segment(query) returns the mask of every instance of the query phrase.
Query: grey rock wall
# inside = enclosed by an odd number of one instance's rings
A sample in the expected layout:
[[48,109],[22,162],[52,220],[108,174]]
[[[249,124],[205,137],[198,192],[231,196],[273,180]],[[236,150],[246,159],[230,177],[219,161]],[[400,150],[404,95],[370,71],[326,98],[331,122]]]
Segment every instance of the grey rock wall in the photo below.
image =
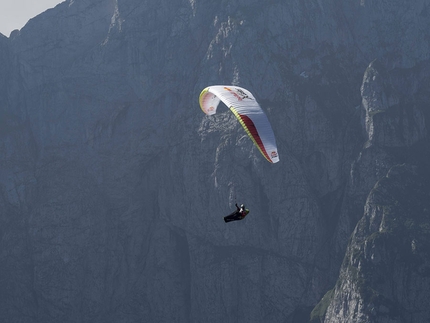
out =
[[421,253],[415,251],[417,240],[423,246],[428,243],[425,233],[429,224],[427,198],[430,191],[428,184],[428,158],[429,154],[426,124],[428,117],[427,99],[422,101],[423,95],[428,96],[428,61],[410,69],[396,69],[389,72],[383,69],[379,62],[373,62],[366,71],[361,89],[364,111],[363,115],[364,125],[369,139],[365,144],[353,167],[353,178],[366,178],[369,184],[376,180],[364,204],[364,214],[352,234],[336,285],[313,311],[314,322],[318,317],[325,322],[413,322],[424,321],[428,319],[427,305],[420,300],[428,297],[427,267],[428,257],[424,246]]
[[[0,41],[0,92],[0,318],[4,322],[306,322],[313,307],[336,282],[349,237],[362,216],[368,193],[393,165],[407,161],[407,150],[427,141],[425,105],[430,95],[424,86],[428,36],[427,1],[417,1],[409,7],[399,1],[389,6],[363,1],[269,1],[204,1],[68,0],[29,21],[25,27]],[[267,113],[277,138],[282,163],[270,165],[262,158],[228,110],[209,119],[198,108],[198,95],[206,85],[227,83],[243,86],[252,91]],[[244,221],[227,225],[221,220],[237,203],[245,202],[252,212]],[[378,148],[382,146],[397,149],[394,153]],[[384,27],[390,22],[396,29]]]
[[427,304],[425,300],[428,296],[429,284],[428,274],[429,262],[427,233],[429,221],[428,206],[428,174],[421,173],[415,168],[404,164],[392,167],[385,177],[377,182],[368,197],[363,218],[359,222],[352,236],[332,298],[333,299],[328,308],[325,322],[425,322],[429,316]]

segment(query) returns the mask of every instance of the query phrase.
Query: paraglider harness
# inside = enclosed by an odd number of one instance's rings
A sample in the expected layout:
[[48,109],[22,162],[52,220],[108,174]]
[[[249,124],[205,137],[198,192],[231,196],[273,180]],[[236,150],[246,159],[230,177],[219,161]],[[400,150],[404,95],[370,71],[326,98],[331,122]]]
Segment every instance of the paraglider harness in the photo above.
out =
[[235,206],[238,209],[229,215],[224,217],[224,220],[226,223],[232,221],[241,220],[245,218],[249,212],[249,209],[246,209],[242,204],[240,208],[239,207],[236,202]]

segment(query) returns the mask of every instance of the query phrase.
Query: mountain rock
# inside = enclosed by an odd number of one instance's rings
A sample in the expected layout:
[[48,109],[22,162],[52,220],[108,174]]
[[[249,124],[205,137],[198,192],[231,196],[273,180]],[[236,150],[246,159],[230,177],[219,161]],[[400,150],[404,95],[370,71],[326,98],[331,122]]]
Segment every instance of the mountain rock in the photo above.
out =
[[[354,229],[367,210],[376,184],[401,165],[420,173],[426,164],[419,154],[427,144],[428,64],[428,1],[377,3],[365,1],[219,1],[68,0],[30,20],[24,28],[0,39],[0,287],[0,322],[307,322],[313,306],[345,275],[341,265],[352,233],[366,237],[367,231]],[[281,162],[272,166],[264,160],[227,108],[208,118],[198,108],[199,91],[211,84],[241,85],[253,92],[267,114],[277,139]],[[245,203],[252,212],[244,221],[225,224],[222,217],[233,210],[235,202]],[[333,291],[325,309],[327,322],[334,319],[343,294]],[[391,277],[406,277],[413,268],[405,266]],[[389,245],[381,263],[393,263]],[[422,234],[415,238],[419,247],[427,244]],[[381,310],[364,296],[360,301]],[[414,289],[406,299],[415,300],[418,291]],[[348,290],[361,297],[351,283]],[[383,291],[388,299],[404,304]],[[410,178],[402,175],[398,183]],[[363,317],[370,312],[359,310]]]
[[338,282],[332,294],[332,301],[328,307],[325,322],[424,322],[430,317],[426,301],[430,283],[429,276],[430,260],[428,235],[430,220],[428,197],[430,193],[428,185],[428,173],[420,174],[417,168],[403,164],[394,166],[389,171],[386,176],[379,180],[370,193],[365,206],[365,213],[355,229],[343,263]]
[[[424,238],[429,222],[427,197],[430,191],[428,184],[428,160],[429,153],[426,124],[428,117],[427,107],[423,97],[428,95],[427,84],[428,61],[416,68],[387,71],[377,62],[372,62],[367,69],[363,80],[362,91],[364,112],[363,123],[369,139],[352,167],[352,179],[356,186],[366,187],[376,180],[364,204],[364,214],[353,231],[341,269],[340,275],[334,289],[329,291],[313,312],[313,321],[336,322],[415,322],[428,320],[427,306],[420,299],[428,297],[428,286],[426,268],[429,258],[426,252],[416,253],[414,247],[418,240],[425,246],[429,240]],[[356,179],[362,178],[368,182],[357,183]],[[390,99],[390,95],[399,98],[399,100]]]

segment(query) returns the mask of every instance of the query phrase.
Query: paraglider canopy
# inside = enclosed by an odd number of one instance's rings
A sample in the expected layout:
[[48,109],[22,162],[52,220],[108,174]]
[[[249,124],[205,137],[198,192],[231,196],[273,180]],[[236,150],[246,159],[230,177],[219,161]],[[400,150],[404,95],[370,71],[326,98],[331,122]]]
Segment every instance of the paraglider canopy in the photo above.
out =
[[215,85],[205,88],[201,93],[199,99],[200,106],[204,113],[208,115],[214,115],[221,100],[236,117],[256,146],[265,158],[272,163],[277,163],[279,159],[274,133],[267,117],[254,97],[251,92],[243,88],[236,86]]

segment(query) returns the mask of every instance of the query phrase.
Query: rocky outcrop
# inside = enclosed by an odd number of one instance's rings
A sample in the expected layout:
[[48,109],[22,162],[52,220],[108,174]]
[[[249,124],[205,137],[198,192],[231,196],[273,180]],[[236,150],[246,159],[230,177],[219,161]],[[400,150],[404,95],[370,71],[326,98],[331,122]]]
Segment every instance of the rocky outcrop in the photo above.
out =
[[325,322],[425,322],[430,315],[426,300],[428,295],[430,281],[428,275],[430,267],[429,241],[428,236],[430,218],[428,198],[430,191],[428,185],[428,172],[422,174],[415,166],[399,165],[391,168],[385,177],[378,181],[370,193],[365,206],[365,213],[353,233],[340,274],[338,282],[332,294],[332,301],[328,307]]
[[[399,1],[388,6],[360,1],[247,1],[206,1],[68,0],[35,18],[9,38],[0,38],[0,71],[1,96],[0,149],[0,285],[0,321],[49,322],[306,322],[314,305],[334,285],[352,231],[363,214],[367,195],[392,166],[402,163],[413,164],[420,154],[408,154],[427,140],[425,106],[430,94],[420,82],[426,80],[428,20],[425,0],[407,8]],[[207,84],[238,84],[251,90],[265,110],[277,136],[281,162],[273,166],[264,161],[228,110],[210,118],[199,112],[198,95]],[[252,212],[243,222],[226,225],[221,219],[237,202],[245,202]],[[401,22],[396,34],[382,26],[399,18]]]
[[[426,127],[426,121],[424,113],[425,109],[414,101],[413,95],[421,91],[422,83],[426,78],[415,71],[398,69],[389,74],[381,64],[377,62],[372,62],[365,73],[361,89],[362,99],[362,104],[365,111],[365,122],[368,139],[367,145],[375,145],[393,148],[405,147],[410,146],[426,138],[427,134]],[[427,63],[420,64],[423,69],[428,70]],[[386,113],[383,115],[377,115],[380,113]]]
[[334,289],[327,294],[313,312],[313,321],[323,320],[327,309],[324,322],[410,322],[424,321],[429,317],[427,306],[420,300],[428,297],[427,292],[428,286],[426,268],[429,259],[427,253],[415,253],[414,248],[410,249],[411,241],[421,241],[424,245],[428,244],[428,239],[424,238],[429,223],[427,197],[430,191],[428,184],[429,153],[426,124],[427,120],[427,110],[423,95],[427,96],[428,92],[425,85],[427,81],[428,62],[424,62],[418,67],[410,69],[396,69],[388,72],[380,62],[372,62],[366,71],[361,89],[363,100],[363,123],[368,139],[353,166],[351,180],[353,184],[365,188],[357,179],[367,179],[367,185],[376,182],[364,204],[364,215],[354,230],[343,263],[338,281]]

